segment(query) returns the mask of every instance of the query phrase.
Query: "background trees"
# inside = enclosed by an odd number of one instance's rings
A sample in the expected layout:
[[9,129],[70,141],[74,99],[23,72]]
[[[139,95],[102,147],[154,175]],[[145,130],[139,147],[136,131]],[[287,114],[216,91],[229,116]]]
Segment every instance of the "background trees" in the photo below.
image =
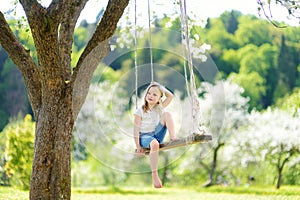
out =
[[[2,94],[0,98],[1,102],[0,109],[0,129],[1,131],[8,122],[9,122],[9,118],[16,117],[20,114],[20,115],[25,116],[27,113],[32,114],[31,108],[29,104],[27,92],[24,84],[24,80],[22,79],[22,75],[19,71],[15,65],[8,56],[4,49],[0,45],[0,72],[1,70],[0,79],[0,90],[1,94]],[[33,49],[33,43],[31,38],[28,34],[25,29],[18,29],[17,20],[10,20],[10,25],[15,28],[12,29],[23,44],[29,49]]]
[[274,172],[274,179],[276,179],[276,187],[279,188],[282,182],[282,175],[284,168],[288,165],[293,168],[299,158],[300,149],[299,148],[299,115],[295,117],[291,116],[291,114],[277,109],[268,109],[267,111],[259,113],[257,112],[252,112],[249,119],[250,123],[248,124],[246,129],[242,130],[237,136],[235,143],[236,147],[239,147],[237,151],[243,158],[243,162],[247,163],[250,162],[266,162],[270,164],[271,168]]
[[[254,156],[249,157],[250,161],[240,159],[244,157],[232,150],[239,144],[233,142],[244,129],[250,138],[254,131],[241,122],[249,123],[247,116],[253,113],[245,113],[245,109],[262,111],[270,106],[275,106],[286,110],[292,114],[291,121],[299,115],[299,57],[299,27],[289,27],[285,29],[277,29],[273,26],[253,16],[243,15],[236,11],[226,12],[219,18],[209,19],[209,23],[204,27],[196,25],[191,28],[193,44],[200,46],[207,43],[211,45],[210,51],[206,53],[207,62],[198,61],[194,63],[197,69],[197,85],[201,87],[206,80],[213,89],[218,80],[229,81],[231,86],[233,80],[241,86],[245,92],[232,86],[231,91],[227,91],[225,96],[228,102],[224,101],[220,105],[216,104],[215,109],[226,105],[226,113],[220,117],[228,116],[226,123],[220,119],[215,118],[206,122],[216,139],[211,146],[200,145],[186,149],[180,149],[168,154],[168,169],[179,176],[167,176],[166,181],[178,180],[182,178],[183,184],[204,182],[210,171],[212,183],[221,183],[220,178],[230,180],[241,178],[241,182],[246,182],[247,176],[254,174],[259,184],[272,184],[272,181],[266,180],[269,176],[273,180],[277,172],[268,169],[275,169],[270,159],[266,162],[253,160]],[[157,67],[156,78],[162,81],[174,91],[180,91],[179,97],[184,100],[186,96],[183,74],[183,61],[181,54],[180,33],[175,31],[157,31],[153,32],[154,54],[155,63],[173,67],[169,71],[161,67]],[[133,46],[133,41],[129,42],[128,48],[120,48],[121,42],[116,42],[114,38],[121,38],[116,33],[110,43],[115,44],[113,53],[121,56],[112,62],[106,62],[111,66],[104,71],[100,70],[95,72],[96,76],[102,74],[100,81],[108,79],[118,81],[122,87],[128,89],[126,94],[120,95],[126,99],[132,98],[133,76],[123,77],[133,68],[134,52],[130,50]],[[75,70],[89,38],[98,25],[83,23],[74,30],[74,44],[72,48],[71,62],[65,68]],[[90,152],[85,149],[87,145],[73,136],[74,160],[74,169],[93,163],[91,173],[97,173],[98,162],[91,159]],[[10,77],[17,77],[15,67],[4,53],[0,60],[7,64],[2,65],[1,90],[6,91],[13,85],[22,85],[22,79]],[[2,96],[3,102],[2,115],[5,120],[2,127],[7,124],[9,115],[6,108],[24,108],[23,113],[31,112],[25,99],[26,92],[20,89],[21,96],[17,93],[17,97],[24,96],[14,103]],[[284,175],[282,182],[290,184],[298,184],[297,180],[291,177],[298,177],[297,152],[286,165],[291,166],[292,171],[281,171]],[[112,133],[110,144],[117,145],[119,131],[103,115],[105,109],[110,109],[109,104],[101,107],[102,115],[96,116],[103,120],[103,124],[106,130]],[[26,30],[19,32],[13,28],[14,32],[30,52],[33,60],[37,64],[37,59],[30,33],[26,34]],[[178,30],[180,20],[166,17],[162,19],[155,19],[156,26],[161,28],[170,27]],[[205,110],[204,120],[210,119],[210,111],[211,105],[206,102],[208,94],[200,92],[199,97],[202,101],[201,109]],[[149,49],[144,48],[138,51],[138,63],[141,65],[149,63]],[[103,182],[107,183],[116,184],[116,172],[112,170],[103,170],[106,174]],[[89,125],[81,128],[93,131],[98,121],[91,118],[86,121],[81,115],[80,119]],[[149,68],[145,65],[139,76],[145,84],[149,82]],[[147,30],[140,32],[139,44],[143,47],[149,46],[147,39]],[[219,72],[210,74],[210,78],[203,77],[201,69],[210,69],[217,66]],[[106,157],[120,156],[110,152],[111,145],[107,145],[107,152],[96,151]],[[263,150],[248,146],[250,150],[255,150],[254,154],[261,154]],[[130,177],[125,174],[119,182],[130,181]],[[255,118],[268,124],[265,115]],[[105,97],[109,96],[109,86],[102,93]],[[69,80],[62,80],[62,84],[68,89]],[[254,170],[258,164],[262,169],[259,173]],[[128,31],[127,37],[132,39],[132,32]],[[119,165],[115,161],[109,160],[111,165]],[[143,169],[145,166],[143,161],[138,169]],[[48,119],[51,123],[53,118],[45,118],[45,124]],[[215,154],[206,155],[212,149]],[[249,99],[249,106],[243,101]],[[67,94],[65,90],[61,90],[63,95]],[[266,135],[264,128],[260,133]],[[53,121],[62,123],[65,118],[61,121]],[[75,179],[73,183],[79,184]],[[124,113],[129,112],[129,107]],[[191,163],[195,163],[191,169]],[[140,181],[145,181],[141,177]]]
[[[127,102],[126,98],[124,96],[125,91],[116,84],[109,81],[104,81],[100,83],[95,82],[90,86],[89,93],[77,120],[74,129],[74,136],[73,156],[74,163],[73,166],[73,177],[75,178],[73,181],[74,186],[80,186],[98,184],[110,185],[114,187],[120,182],[126,180],[128,176],[126,173],[121,173],[128,171],[128,165],[130,165],[130,161],[133,154],[130,147],[131,139],[127,134],[130,134],[130,128],[131,124],[123,113],[126,112]],[[85,169],[81,171],[80,165],[82,168],[87,162],[91,165]]]
[[[299,47],[298,43],[299,39],[299,28],[295,27],[291,27],[279,29],[252,16],[243,15],[237,11],[226,12],[219,18],[209,20],[209,25],[204,28],[196,26],[192,27],[192,36],[197,35],[200,39],[196,42],[201,44],[204,42],[213,46],[209,52],[209,54],[218,68],[219,72],[219,76],[226,79],[230,74],[235,76],[237,82],[245,88],[245,96],[250,96],[250,102],[251,108],[254,107],[261,109],[265,108],[273,104],[287,93],[292,92],[294,87],[299,87],[299,60],[298,56],[299,51]],[[16,111],[7,111],[7,109],[14,109],[22,112],[24,117],[26,113],[32,113],[26,96],[26,92],[22,84],[22,79],[18,78],[10,78],[10,76],[19,77],[18,72],[2,48],[1,60],[3,64],[1,84],[3,92],[19,92],[15,104],[7,98],[11,95],[2,95],[1,115],[3,124],[0,128],[4,127],[9,118],[18,115]],[[72,66],[74,67],[87,42],[96,26],[96,24],[81,23],[79,27],[75,29],[74,36],[74,42],[72,58]],[[118,48],[114,51],[119,51],[119,55],[127,53],[111,64],[111,68],[121,71],[133,67],[134,52],[130,51],[125,48],[122,49]],[[181,73],[183,72],[182,61],[166,52],[158,50],[155,54],[154,60],[167,65],[172,65],[175,69]],[[168,31],[169,35],[165,37],[159,37],[153,32],[153,41],[157,44],[164,45],[166,49],[170,49],[181,48],[179,41],[173,42],[174,38],[180,38],[180,33],[173,31]],[[18,30],[14,29],[17,36],[27,48],[32,50],[33,55],[33,59],[37,60],[33,46],[33,42],[29,34],[26,29]],[[157,24],[163,27],[167,24],[173,24],[172,29],[179,29],[178,20],[173,21],[167,17],[166,18],[157,20]],[[234,33],[227,32],[226,27],[232,17],[236,18],[232,26],[238,21],[239,26]],[[138,64],[147,63],[145,59],[149,59],[147,49],[143,49],[144,52],[138,52]],[[147,45],[147,33],[139,41],[140,46]],[[174,76],[168,74],[160,75],[163,78],[169,79]],[[254,84],[248,84],[255,80],[258,87],[250,89]],[[184,90],[181,84],[174,86],[180,90]],[[8,89],[14,85],[20,89],[18,90]],[[13,27],[17,27],[15,21],[10,21]],[[256,34],[264,34],[266,35],[260,37]],[[122,43],[116,43],[117,47]],[[158,31],[157,35],[163,33]],[[133,37],[130,44],[133,44]],[[251,73],[251,77],[246,76]],[[246,40],[250,42],[241,42]],[[122,38],[118,36],[115,38]]]
[[[298,67],[299,63],[299,59],[293,56],[295,52],[299,52],[299,46],[297,42],[289,42],[285,40],[290,37],[291,41],[298,37],[293,32],[300,29],[296,27],[283,28],[279,29],[264,21],[259,20],[252,16],[245,15],[241,16],[237,11],[230,11],[236,14],[224,14],[221,19],[210,19],[209,22],[210,25],[198,33],[202,42],[206,41],[213,46],[210,52],[213,59],[217,65],[221,76],[225,78],[229,76],[233,76],[235,81],[240,84],[245,90],[245,95],[250,97],[250,109],[254,108],[259,109],[264,109],[273,104],[287,93],[292,92],[288,88],[293,84],[292,88],[299,86],[295,80],[299,80],[299,71]],[[239,24],[237,30],[232,34],[226,31],[224,20],[230,17],[236,17]]]
[[3,155],[2,159],[5,161],[4,166],[2,166],[5,171],[5,176],[8,176],[9,182],[11,184],[20,187],[24,189],[29,189],[30,185],[30,180],[32,164],[33,157],[34,137],[35,124],[32,120],[32,118],[29,114],[25,116],[24,120],[19,120],[11,122],[10,125],[5,128],[2,134],[4,135],[6,139],[5,150],[2,155]]
[[191,147],[193,150],[189,157],[184,158],[194,160],[198,163],[189,167],[189,170],[196,170],[200,167],[203,171],[204,169],[208,175],[208,179],[204,186],[209,186],[217,184],[217,177],[221,175],[222,177],[222,171],[229,170],[229,166],[225,167],[222,163],[225,159],[222,155],[223,153],[223,149],[231,140],[235,140],[235,135],[238,134],[239,130],[248,123],[248,99],[242,96],[243,89],[236,84],[229,81],[221,81],[214,84],[202,83],[202,92],[204,92],[204,96],[200,100],[203,122],[204,126],[207,127],[207,132],[213,135],[213,141],[207,144],[195,145],[195,147]]

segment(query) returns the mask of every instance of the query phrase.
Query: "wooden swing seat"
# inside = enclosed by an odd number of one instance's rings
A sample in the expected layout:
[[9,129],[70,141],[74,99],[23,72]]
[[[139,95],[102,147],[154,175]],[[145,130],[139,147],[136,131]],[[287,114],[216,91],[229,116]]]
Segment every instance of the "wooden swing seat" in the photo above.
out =
[[[160,144],[160,146],[159,150],[164,150],[178,147],[185,146],[198,143],[202,143],[207,142],[211,140],[212,140],[212,136],[208,134],[200,134],[194,133],[184,138],[176,139],[177,140],[167,142]],[[150,152],[150,148],[143,148],[145,155],[148,155]]]

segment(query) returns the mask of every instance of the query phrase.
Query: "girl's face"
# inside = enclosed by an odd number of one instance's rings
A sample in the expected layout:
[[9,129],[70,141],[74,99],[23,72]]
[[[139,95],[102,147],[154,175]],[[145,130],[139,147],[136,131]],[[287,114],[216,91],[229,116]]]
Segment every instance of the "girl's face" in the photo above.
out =
[[154,105],[158,103],[162,95],[161,92],[158,87],[157,87],[154,86],[150,88],[147,93],[145,98],[149,105]]

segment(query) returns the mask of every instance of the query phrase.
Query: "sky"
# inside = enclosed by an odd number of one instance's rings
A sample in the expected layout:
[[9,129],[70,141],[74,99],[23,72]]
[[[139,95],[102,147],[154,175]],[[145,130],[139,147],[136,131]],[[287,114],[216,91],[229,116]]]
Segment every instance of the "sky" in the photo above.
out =
[[[252,14],[258,17],[264,18],[263,16],[259,16],[257,12],[257,0],[186,0],[187,10],[188,15],[194,15],[199,19],[205,19],[208,17],[219,17],[223,12],[227,11],[236,10],[240,11],[244,14]],[[158,15],[163,13],[170,14],[179,11],[179,5],[173,3],[173,0],[150,0],[150,5],[151,15],[156,14]],[[107,5],[107,1],[94,0],[90,0],[87,4],[82,13],[78,21],[85,19],[90,23],[95,22],[96,17],[99,11],[103,7]],[[288,20],[288,15],[286,10],[279,6],[272,6],[272,12],[274,19],[280,22],[284,21],[290,25],[299,26],[299,20]],[[148,19],[148,0],[136,0],[138,16],[139,16],[138,20],[141,23],[149,23],[144,19]],[[6,12],[13,7],[12,0],[0,0],[0,10],[5,13]],[[129,6],[126,11],[130,16],[134,17],[134,6],[135,0],[130,0]],[[17,9],[17,15],[19,16],[25,15],[20,4]],[[50,0],[43,0],[43,5],[46,6],[52,1]]]

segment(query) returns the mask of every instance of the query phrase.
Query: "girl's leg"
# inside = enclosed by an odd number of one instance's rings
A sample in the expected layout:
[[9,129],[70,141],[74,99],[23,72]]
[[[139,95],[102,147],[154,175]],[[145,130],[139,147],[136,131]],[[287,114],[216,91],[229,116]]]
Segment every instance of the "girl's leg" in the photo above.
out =
[[176,139],[175,134],[175,127],[173,119],[171,113],[167,112],[164,112],[162,119],[162,122],[161,123],[167,127],[170,137],[170,140],[174,140]]
[[156,140],[152,140],[150,144],[150,155],[149,153],[150,161],[150,165],[152,172],[152,176],[153,184],[155,188],[161,188],[162,186],[161,180],[160,179],[158,175],[158,164],[159,148],[159,144],[157,140],[155,139]]

